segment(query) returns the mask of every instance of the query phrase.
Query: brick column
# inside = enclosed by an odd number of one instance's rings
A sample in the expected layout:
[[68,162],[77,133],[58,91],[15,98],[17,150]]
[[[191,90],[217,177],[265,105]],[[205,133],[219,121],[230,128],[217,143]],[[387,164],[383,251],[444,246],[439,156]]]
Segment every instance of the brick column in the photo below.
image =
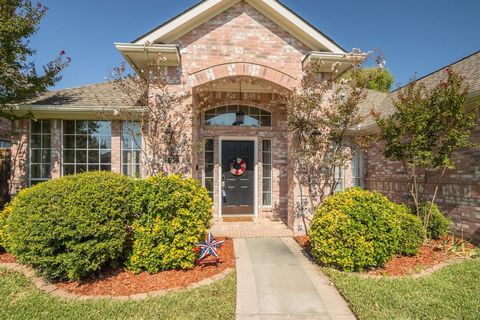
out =
[[11,195],[17,194],[22,189],[28,187],[29,173],[29,156],[28,152],[29,138],[29,119],[22,119],[13,122],[12,126],[13,128],[11,154],[11,164],[12,162],[11,175],[9,181],[9,191]]
[[61,157],[62,155],[62,148],[61,150],[62,144],[61,145],[62,137],[62,120],[51,120],[51,149],[52,147],[51,156],[51,178],[56,179],[61,177],[62,167]]
[[117,173],[122,173],[121,164],[121,132],[122,122],[117,120],[116,121],[112,121],[112,134],[111,141],[112,145],[111,150],[111,171]]

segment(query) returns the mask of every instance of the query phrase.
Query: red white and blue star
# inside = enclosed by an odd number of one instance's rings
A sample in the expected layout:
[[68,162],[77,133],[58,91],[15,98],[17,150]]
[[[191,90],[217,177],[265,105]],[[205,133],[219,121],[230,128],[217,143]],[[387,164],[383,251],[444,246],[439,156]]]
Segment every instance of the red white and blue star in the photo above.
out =
[[222,245],[225,241],[218,241],[216,240],[211,232],[209,232],[206,238],[206,240],[200,243],[196,244],[196,247],[199,248],[199,256],[197,261],[201,261],[210,256],[214,257],[218,260],[218,250]]

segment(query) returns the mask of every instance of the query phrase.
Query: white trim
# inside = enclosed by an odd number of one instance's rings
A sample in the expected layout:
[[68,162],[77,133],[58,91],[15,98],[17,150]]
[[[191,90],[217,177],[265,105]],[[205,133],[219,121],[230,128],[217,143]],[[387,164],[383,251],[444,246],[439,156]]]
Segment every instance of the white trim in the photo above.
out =
[[[303,42],[313,50],[329,51],[339,53],[345,53],[345,51],[331,40],[303,20],[297,15],[275,0],[243,0],[247,3]],[[136,44],[153,43],[168,43],[180,37],[217,15],[240,2],[240,0],[206,0],[148,34],[133,42]]]
[[218,192],[218,196],[217,200],[219,205],[218,206],[218,215],[220,220],[223,215],[222,211],[223,207],[222,181],[222,141],[254,141],[254,161],[255,165],[254,174],[254,217],[258,219],[259,211],[259,205],[258,201],[259,199],[258,194],[259,190],[258,186],[259,182],[258,157],[258,137],[254,136],[219,136],[218,153],[219,157],[218,159],[219,167],[217,180]]

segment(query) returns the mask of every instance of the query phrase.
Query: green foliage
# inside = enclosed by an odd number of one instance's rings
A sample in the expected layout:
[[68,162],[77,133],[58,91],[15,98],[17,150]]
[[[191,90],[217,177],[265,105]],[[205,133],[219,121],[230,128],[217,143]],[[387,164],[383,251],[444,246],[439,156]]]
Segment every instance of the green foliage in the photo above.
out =
[[[8,219],[11,215],[14,207],[17,201],[18,197],[15,197],[10,203],[6,204],[5,208],[0,212],[0,250],[8,251],[11,246],[11,241],[10,237],[8,233],[8,226],[9,224]],[[20,191],[19,195],[21,195],[29,192],[29,189],[25,189]]]
[[358,271],[366,268],[383,266],[387,261],[398,249],[398,239],[401,231],[397,217],[398,206],[379,193],[362,190],[358,188],[354,188],[336,194],[326,199],[315,212],[310,232],[311,252],[316,261],[324,265],[333,266],[348,271]]
[[[394,81],[394,77],[389,70],[385,68],[373,67],[369,67],[365,68],[358,69],[358,75],[356,75],[359,86],[361,86],[367,89],[373,90],[381,92],[389,92]],[[353,76],[352,72],[350,71],[340,78],[343,80],[351,80]]]
[[128,234],[127,229],[131,220],[131,200],[130,195],[135,183],[133,179],[117,174],[106,172],[90,172],[49,181],[39,184],[17,195],[11,207],[12,212],[9,218],[7,231],[11,240],[10,250],[20,262],[32,266],[43,276],[50,280],[77,280],[83,277],[89,276],[105,267],[117,265],[124,259]]
[[207,191],[195,179],[184,179],[176,175],[160,176],[152,177],[138,183],[137,187],[134,193],[135,205],[135,211],[142,215],[133,224],[134,239],[133,250],[127,262],[127,267],[134,272],[146,271],[153,273],[163,270],[180,268],[184,269],[193,268],[196,256],[194,250],[195,244],[204,238],[209,228],[212,215],[212,203]]
[[435,169],[440,168],[454,168],[452,153],[457,149],[476,146],[470,142],[471,131],[477,124],[476,119],[479,114],[480,108],[479,104],[470,109],[466,107],[468,89],[465,85],[461,76],[447,68],[447,80],[432,89],[428,89],[422,84],[414,82],[398,92],[398,97],[394,101],[395,112],[388,118],[382,118],[378,115],[374,115],[381,130],[381,137],[386,143],[384,154],[387,158],[405,162],[412,166]]
[[[436,204],[432,204],[430,201],[421,205],[419,209],[419,216],[426,226],[427,237],[431,239],[438,239],[442,237],[447,235],[450,230],[451,225],[451,221],[444,215]],[[428,218],[427,217],[429,212],[431,213]],[[428,225],[427,224],[427,219],[428,219]]]
[[0,0],[0,112],[2,116],[13,117],[9,104],[20,102],[46,90],[60,80],[59,73],[70,63],[70,58],[65,59],[63,50],[57,58],[43,66],[43,74],[39,75],[33,62],[28,61],[34,56],[36,51],[29,47],[29,38],[37,32],[40,21],[46,13],[47,9],[41,5],[27,0]]
[[418,254],[420,246],[421,246],[425,238],[425,231],[423,225],[421,221],[416,215],[412,214],[408,208],[404,206],[399,206],[399,209],[397,213],[397,218],[399,219],[400,229],[398,248],[396,253],[403,255],[412,256]]

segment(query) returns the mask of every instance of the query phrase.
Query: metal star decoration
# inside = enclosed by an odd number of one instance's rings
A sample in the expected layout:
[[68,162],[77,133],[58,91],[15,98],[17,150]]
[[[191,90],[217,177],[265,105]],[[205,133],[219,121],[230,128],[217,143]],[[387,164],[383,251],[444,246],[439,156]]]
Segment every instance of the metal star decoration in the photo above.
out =
[[204,260],[209,256],[211,256],[218,260],[218,250],[222,245],[225,241],[218,241],[216,240],[211,232],[209,232],[206,238],[206,240],[200,243],[196,244],[196,247],[199,248],[199,256],[197,260],[198,262],[202,262]]

